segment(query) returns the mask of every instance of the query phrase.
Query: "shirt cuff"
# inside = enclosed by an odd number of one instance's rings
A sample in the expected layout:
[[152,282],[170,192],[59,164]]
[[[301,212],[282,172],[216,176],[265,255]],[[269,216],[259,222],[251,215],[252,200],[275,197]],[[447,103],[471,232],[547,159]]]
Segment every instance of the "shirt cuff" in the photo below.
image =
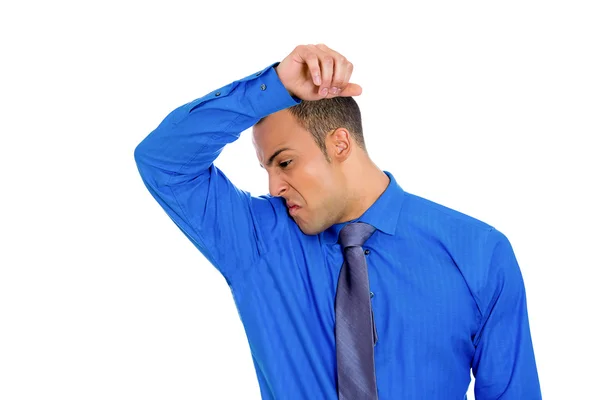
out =
[[301,99],[289,93],[281,81],[275,69],[280,62],[276,62],[262,70],[241,80],[242,81],[248,81],[248,86],[247,91],[255,95],[249,96],[250,102],[258,118],[264,117],[281,110],[302,103]]

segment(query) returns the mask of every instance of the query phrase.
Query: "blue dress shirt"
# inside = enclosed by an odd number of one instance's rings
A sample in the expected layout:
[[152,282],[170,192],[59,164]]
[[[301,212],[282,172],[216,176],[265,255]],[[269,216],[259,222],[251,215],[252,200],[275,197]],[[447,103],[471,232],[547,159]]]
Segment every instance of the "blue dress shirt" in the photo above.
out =
[[[179,228],[226,279],[245,329],[263,399],[337,399],[334,328],[334,298],[343,256],[337,240],[339,231],[348,222],[337,224],[317,235],[304,235],[289,215],[283,198],[266,195],[256,197],[236,187],[213,163],[224,147],[263,117],[302,102],[286,90],[276,74],[276,62],[263,70],[228,84],[172,111],[135,149],[134,157],[146,188]],[[477,400],[506,399],[541,400],[541,396],[528,319],[524,283],[515,255],[506,236],[482,221],[404,191],[389,171],[390,184],[376,202],[357,220],[371,224],[377,229],[365,246],[378,340],[374,350],[379,400],[463,400],[466,396],[472,369],[475,380],[474,392]]]

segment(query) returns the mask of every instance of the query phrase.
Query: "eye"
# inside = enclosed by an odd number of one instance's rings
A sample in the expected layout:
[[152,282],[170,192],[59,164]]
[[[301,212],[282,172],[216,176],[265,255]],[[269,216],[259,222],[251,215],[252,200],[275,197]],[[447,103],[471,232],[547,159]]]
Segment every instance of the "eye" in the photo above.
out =
[[286,161],[279,163],[279,165],[281,168],[285,168],[293,161],[289,160],[287,161]]

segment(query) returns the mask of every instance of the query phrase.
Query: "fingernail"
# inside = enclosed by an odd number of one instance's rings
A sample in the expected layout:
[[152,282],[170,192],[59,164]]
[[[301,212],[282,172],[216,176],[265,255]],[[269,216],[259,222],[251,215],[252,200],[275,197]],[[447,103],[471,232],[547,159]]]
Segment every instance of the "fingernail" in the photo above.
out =
[[332,87],[331,90],[332,93],[334,94],[338,94],[339,89],[336,87]]
[[326,96],[328,92],[328,89],[326,88],[322,88],[320,92],[322,96]]

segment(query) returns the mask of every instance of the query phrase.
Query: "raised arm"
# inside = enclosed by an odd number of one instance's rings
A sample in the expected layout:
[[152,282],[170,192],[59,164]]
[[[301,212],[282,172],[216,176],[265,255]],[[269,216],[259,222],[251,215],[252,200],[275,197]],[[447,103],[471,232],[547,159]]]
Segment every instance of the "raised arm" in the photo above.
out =
[[[298,45],[283,61],[271,65],[262,71],[231,83],[172,111],[135,149],[135,160],[144,183],[152,195],[169,216],[202,253],[224,276],[230,282],[236,272],[254,264],[265,248],[265,236],[274,234],[271,228],[277,225],[277,215],[267,196],[253,197],[247,192],[235,187],[213,163],[224,147],[239,138],[241,133],[255,124],[262,118],[301,102],[341,96],[358,96],[363,88],[349,81],[353,66],[343,56],[324,45],[318,45]],[[320,91],[330,87],[340,90]]]
[[476,348],[472,366],[473,374],[475,378],[474,392],[476,400],[511,400],[518,399],[537,400],[542,398],[541,394],[528,318],[525,288],[521,272],[512,248],[506,236],[493,228],[489,233],[489,237],[484,251],[486,268],[488,269],[487,283],[478,295],[485,307],[480,329],[474,340]]
[[134,155],[141,178],[151,194],[169,216],[200,251],[229,281],[238,270],[252,264],[259,255],[262,238],[257,226],[257,219],[262,219],[260,213],[269,211],[268,199],[251,197],[249,193],[236,187],[213,163],[226,145],[238,139],[241,133],[252,126],[261,118],[285,108],[298,104],[301,100],[291,95],[282,84],[275,69],[279,62],[271,65],[264,70],[228,84],[174,110],[136,147]]

